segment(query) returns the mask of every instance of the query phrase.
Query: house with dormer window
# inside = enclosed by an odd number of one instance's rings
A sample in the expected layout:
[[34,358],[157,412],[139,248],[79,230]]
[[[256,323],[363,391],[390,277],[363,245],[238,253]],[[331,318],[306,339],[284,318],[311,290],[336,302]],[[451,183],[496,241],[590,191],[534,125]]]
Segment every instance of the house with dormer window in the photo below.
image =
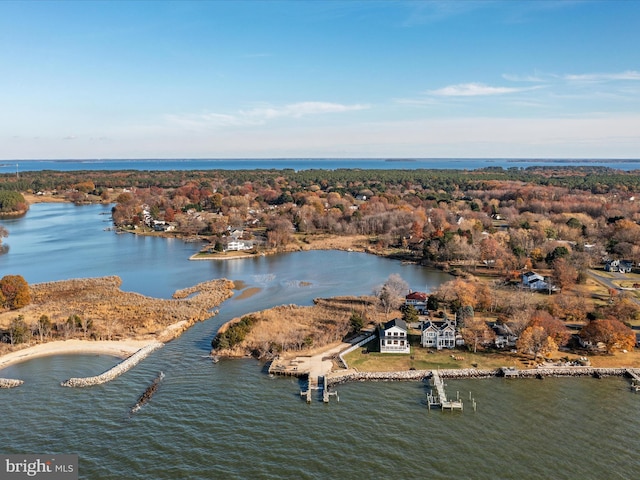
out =
[[428,320],[422,323],[421,336],[421,345],[426,348],[435,348],[439,350],[446,348],[450,349],[455,347],[459,343],[457,340],[456,325],[456,321],[447,319],[440,321]]

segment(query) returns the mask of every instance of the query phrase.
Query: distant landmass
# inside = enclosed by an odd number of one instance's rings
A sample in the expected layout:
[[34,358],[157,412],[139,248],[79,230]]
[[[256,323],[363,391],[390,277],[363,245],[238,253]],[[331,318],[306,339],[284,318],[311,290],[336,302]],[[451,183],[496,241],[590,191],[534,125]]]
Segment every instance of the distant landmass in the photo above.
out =
[[507,159],[506,162],[517,163],[529,162],[544,163],[582,163],[580,164],[589,163],[634,163],[638,162],[638,159]]

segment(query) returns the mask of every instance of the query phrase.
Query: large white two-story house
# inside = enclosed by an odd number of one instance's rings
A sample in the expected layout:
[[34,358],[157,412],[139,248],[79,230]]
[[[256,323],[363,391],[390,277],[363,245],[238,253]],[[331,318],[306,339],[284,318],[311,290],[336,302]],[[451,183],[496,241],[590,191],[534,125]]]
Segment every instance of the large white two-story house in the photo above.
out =
[[446,320],[438,321],[428,320],[422,323],[421,340],[421,346],[428,348],[435,348],[439,350],[445,348],[454,348],[458,342],[457,343],[456,328],[456,320]]
[[382,324],[379,329],[380,353],[410,353],[410,347],[407,334],[408,332],[407,326],[405,321],[401,319],[394,319]]

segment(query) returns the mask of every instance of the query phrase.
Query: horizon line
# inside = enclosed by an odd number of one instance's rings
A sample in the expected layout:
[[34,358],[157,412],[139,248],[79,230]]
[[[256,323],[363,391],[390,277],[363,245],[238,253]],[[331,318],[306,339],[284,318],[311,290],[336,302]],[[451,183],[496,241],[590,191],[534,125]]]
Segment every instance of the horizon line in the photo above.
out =
[[351,157],[332,157],[321,156],[317,157],[137,157],[92,158],[88,157],[78,158],[33,158],[11,159],[0,159],[1,163],[32,162],[41,161],[64,162],[74,162],[91,161],[95,162],[124,161],[215,161],[241,160],[262,161],[276,160],[307,161],[336,160],[377,160],[405,162],[415,161],[482,160],[492,160],[522,162],[531,161],[551,162],[558,161],[577,161],[600,162],[604,161],[623,162],[640,161],[640,157],[466,157],[462,156],[444,157]]

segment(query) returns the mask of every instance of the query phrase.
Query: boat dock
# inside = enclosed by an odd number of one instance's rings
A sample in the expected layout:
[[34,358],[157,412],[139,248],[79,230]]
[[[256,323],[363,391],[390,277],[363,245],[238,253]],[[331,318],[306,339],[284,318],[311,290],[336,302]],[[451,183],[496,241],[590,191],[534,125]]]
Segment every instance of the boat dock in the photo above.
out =
[[300,391],[300,396],[304,398],[308,404],[312,402],[312,391],[321,391],[322,399],[323,403],[329,403],[331,396],[335,396],[337,401],[339,401],[339,399],[337,391],[332,391],[329,389],[326,376],[321,376],[322,380],[322,386],[320,386],[320,382],[318,377],[316,376],[309,375],[307,389]]
[[640,369],[631,369],[631,368],[626,370],[626,375],[630,377],[631,379],[631,389],[636,392],[640,392]]
[[503,377],[508,378],[515,378],[519,377],[519,373],[517,369],[514,367],[501,367],[500,370],[502,374]]
[[463,410],[463,403],[457,395],[456,400],[448,400],[446,394],[444,387],[444,382],[437,371],[432,371],[431,382],[431,386],[433,387],[427,395],[427,400],[428,408],[434,407],[438,407],[444,410]]
[[321,398],[324,403],[329,403],[330,397],[333,396],[339,401],[337,392],[333,391],[328,387],[327,376],[332,370],[334,359],[337,359],[338,355],[347,348],[352,346],[348,343],[338,343],[333,348],[314,355],[299,356],[292,358],[275,358],[269,367],[269,374],[274,375],[287,375],[302,378],[307,378],[307,384],[306,389],[300,389],[300,396],[305,399],[307,403],[311,403],[313,398],[312,391],[317,391],[321,392]]

